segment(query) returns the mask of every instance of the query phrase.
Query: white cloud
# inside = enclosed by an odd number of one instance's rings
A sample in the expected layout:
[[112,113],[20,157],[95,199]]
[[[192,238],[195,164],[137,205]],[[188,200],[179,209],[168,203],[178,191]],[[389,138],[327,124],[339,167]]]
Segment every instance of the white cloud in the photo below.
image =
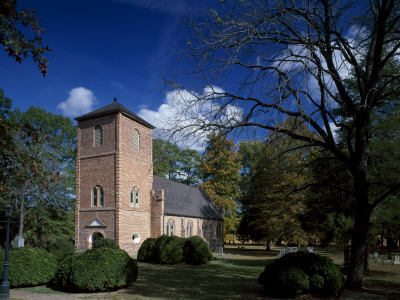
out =
[[115,81],[111,83],[111,86],[115,88],[121,89],[124,88],[124,85],[118,82]]
[[241,120],[243,113],[242,109],[236,106],[228,105],[222,108],[218,103],[218,98],[224,97],[225,91],[221,88],[213,86],[208,86],[200,93],[180,89],[176,89],[167,93],[163,104],[155,111],[144,108],[139,111],[138,115],[158,128],[155,132],[155,136],[167,139],[169,139],[173,133],[173,141],[178,143],[180,147],[188,147],[200,151],[204,150],[206,137],[217,127],[211,124],[219,125],[220,124],[231,125]]
[[93,105],[97,103],[96,97],[94,95],[92,91],[83,87],[77,87],[70,90],[69,93],[69,97],[65,101],[60,103],[57,107],[58,109],[63,111],[63,115],[67,117],[73,117],[85,114],[93,110]]

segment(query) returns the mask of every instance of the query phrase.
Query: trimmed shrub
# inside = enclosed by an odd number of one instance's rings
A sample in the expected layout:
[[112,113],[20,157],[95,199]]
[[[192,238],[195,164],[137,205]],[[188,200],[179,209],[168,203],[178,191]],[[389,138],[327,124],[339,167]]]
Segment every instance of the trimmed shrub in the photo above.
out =
[[71,290],[89,292],[115,290],[129,285],[136,280],[138,272],[138,268],[135,260],[130,257],[125,251],[106,247],[101,247],[97,248],[93,248],[82,253],[68,257],[62,263],[56,274],[56,278],[55,282],[61,287]]
[[[264,271],[259,278],[259,283],[265,287],[267,292],[271,295],[284,297],[287,296],[294,296],[300,293],[317,293],[329,297],[333,297],[338,296],[344,287],[344,278],[340,272],[329,258],[320,256],[313,253],[299,252],[285,255],[281,258],[274,261],[266,267]],[[295,288],[289,291],[285,284],[289,279],[287,274],[282,277],[282,274],[292,269],[300,269],[304,274],[297,271],[291,271],[289,278],[295,280],[300,288]],[[306,288],[306,281],[308,281],[308,288],[299,293],[300,289]],[[299,279],[302,275],[303,279]]]
[[319,275],[312,275],[310,278],[310,290],[313,292],[319,292],[322,290],[324,283],[325,282],[323,277]]
[[183,244],[185,239],[175,236],[170,236],[162,235],[156,239],[153,254],[152,261],[156,263],[165,264],[174,264],[179,263],[184,261],[183,253]]
[[[19,248],[11,249],[9,253],[9,261],[10,265],[9,270],[9,281],[11,287],[21,287],[42,285],[50,282],[54,277],[57,267],[57,262],[53,255],[44,249],[38,248],[24,248]],[[3,264],[0,265],[0,275],[2,280],[3,274]],[[4,262],[5,257],[5,253],[3,249],[0,260]]]
[[189,238],[184,242],[184,244],[183,249],[185,261],[189,264],[197,265],[204,264],[205,264],[210,261],[213,257],[211,252],[209,248],[202,238],[197,236],[193,236]]
[[94,241],[92,245],[92,248],[100,248],[102,247],[114,249],[120,249],[119,245],[115,242],[115,240],[107,238],[102,238]]
[[287,270],[280,273],[278,279],[281,285],[282,291],[282,296],[286,296],[290,297],[302,294],[308,291],[310,286],[309,280],[308,276],[304,272],[304,271],[298,268],[291,268]]
[[48,251],[53,254],[57,261],[60,262],[67,257],[75,253],[75,249],[74,244],[72,241],[65,238],[59,237],[58,237],[49,243],[48,247]]
[[154,238],[147,238],[142,244],[138,251],[137,257],[138,261],[145,262],[153,262],[153,253],[156,242],[156,239]]

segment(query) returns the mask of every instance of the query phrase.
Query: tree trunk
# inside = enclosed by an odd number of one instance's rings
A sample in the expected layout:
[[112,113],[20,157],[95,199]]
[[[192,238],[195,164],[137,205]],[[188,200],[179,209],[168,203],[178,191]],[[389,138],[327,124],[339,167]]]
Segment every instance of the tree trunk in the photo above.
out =
[[346,283],[346,287],[353,289],[361,289],[362,285],[362,280],[364,269],[365,248],[366,244],[367,235],[369,224],[369,220],[370,214],[366,210],[364,214],[358,213],[355,220],[352,238],[352,242],[350,260],[350,264],[349,271],[347,277]]
[[19,227],[18,236],[22,237],[23,236],[24,218],[25,210],[24,212],[24,207],[26,188],[26,184],[24,184],[24,186],[22,188],[20,200],[19,218]]
[[346,283],[346,287],[352,289],[361,289],[364,269],[365,249],[369,225],[369,221],[371,213],[371,209],[369,204],[367,166],[369,154],[369,110],[365,109],[364,111],[360,112],[356,120],[356,131],[354,152],[351,155],[351,163],[348,165],[354,179],[354,183],[353,187],[355,192],[356,206],[354,225],[352,235],[350,262]]
[[354,189],[356,197],[356,212],[353,229],[349,269],[346,282],[346,287],[352,289],[361,289],[364,269],[364,265],[365,253],[371,210],[368,200],[368,183],[366,173],[366,164],[364,169],[361,165],[358,170],[361,170],[354,179]]

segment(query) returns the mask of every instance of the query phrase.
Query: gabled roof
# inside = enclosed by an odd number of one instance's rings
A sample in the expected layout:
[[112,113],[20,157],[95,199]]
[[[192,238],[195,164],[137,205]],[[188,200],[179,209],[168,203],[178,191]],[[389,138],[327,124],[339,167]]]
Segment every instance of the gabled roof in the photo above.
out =
[[154,129],[155,127],[138,116],[125,107],[116,101],[111,104],[93,111],[76,118],[74,119],[78,121],[79,121],[96,117],[109,114],[117,113],[121,113],[133,120],[147,127],[147,128]]
[[218,219],[223,220],[223,215],[205,195],[199,188],[176,182],[163,178],[157,176],[153,176],[153,189],[157,194],[159,190],[164,189],[164,195],[165,199],[164,206],[164,211],[165,215],[171,215],[202,218],[209,219]]

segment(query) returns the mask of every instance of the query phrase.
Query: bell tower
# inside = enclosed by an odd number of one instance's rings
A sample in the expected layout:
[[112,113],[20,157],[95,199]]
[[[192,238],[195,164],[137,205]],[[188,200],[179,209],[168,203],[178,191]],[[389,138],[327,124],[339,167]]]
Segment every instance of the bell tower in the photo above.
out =
[[151,236],[151,193],[153,182],[152,143],[152,131],[154,127],[120,104],[114,98],[114,103],[76,118],[78,125],[77,161],[76,186],[75,241],[77,251],[81,252],[91,247],[93,241],[100,237],[114,239],[120,247],[129,253],[136,253],[142,241]]

